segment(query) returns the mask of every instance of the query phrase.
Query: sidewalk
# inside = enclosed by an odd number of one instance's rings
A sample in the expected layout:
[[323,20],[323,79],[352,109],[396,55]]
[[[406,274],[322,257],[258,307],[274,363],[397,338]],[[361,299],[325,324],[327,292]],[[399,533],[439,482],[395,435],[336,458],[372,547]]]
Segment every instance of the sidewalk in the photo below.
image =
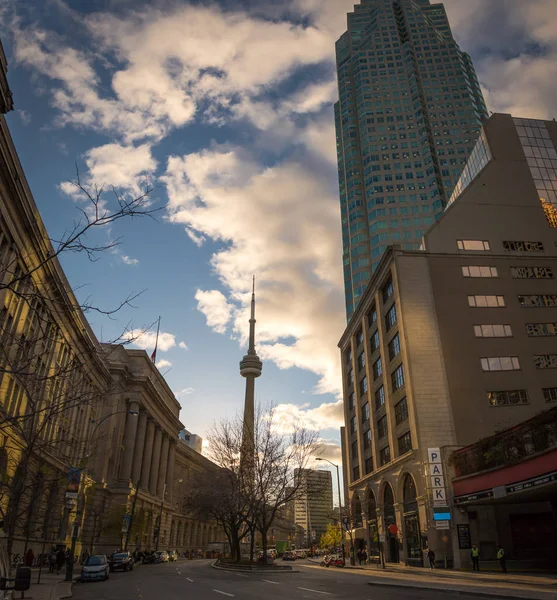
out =
[[[65,572],[59,575],[55,574],[48,574],[48,567],[41,572],[41,583],[37,584],[37,580],[39,569],[33,567],[31,578],[31,586],[29,590],[25,592],[25,600],[31,599],[34,600],[59,600],[72,597],[72,583],[63,581]],[[14,592],[14,600],[19,600],[21,592]]]

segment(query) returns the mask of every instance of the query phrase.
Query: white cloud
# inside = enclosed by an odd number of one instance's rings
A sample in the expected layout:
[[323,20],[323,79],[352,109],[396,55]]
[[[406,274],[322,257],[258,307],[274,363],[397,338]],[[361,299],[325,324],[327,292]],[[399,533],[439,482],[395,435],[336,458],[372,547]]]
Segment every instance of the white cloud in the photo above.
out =
[[[132,345],[150,352],[154,351],[157,338],[156,332],[148,331],[144,332],[136,329],[128,332],[122,337],[125,339],[131,341]],[[175,336],[173,334],[161,331],[159,333],[157,350],[160,351],[165,352],[176,346]]]
[[127,255],[120,255],[121,260],[127,265],[131,265],[134,266],[139,264],[139,260],[135,258],[132,258]]
[[[331,440],[323,440],[318,441],[318,449],[317,453],[319,457],[330,461],[341,466],[342,464],[342,451],[339,442]],[[320,467],[331,468],[328,464],[323,461],[314,461],[313,468]]]
[[19,109],[16,111],[21,120],[24,125],[28,125],[31,121],[32,120],[31,115],[29,112],[23,109]]
[[167,367],[171,367],[172,365],[173,364],[169,361],[165,359],[160,359],[162,360],[157,361],[156,365],[159,370],[160,370]]
[[274,409],[274,413],[277,425],[277,430],[285,434],[290,433],[295,430],[296,426],[301,426],[309,430],[320,431],[334,429],[338,431],[344,424],[344,412],[342,399],[336,402],[330,402],[324,403],[312,409],[309,403],[298,405],[290,403],[278,404]]
[[227,301],[226,297],[218,290],[205,291],[201,290],[197,290],[195,297],[198,304],[197,309],[206,316],[207,325],[219,333],[225,333],[228,324],[232,316],[232,307]]
[[179,348],[186,350],[190,350],[189,349],[185,342],[182,341],[178,343]]
[[195,391],[196,390],[192,387],[188,387],[179,391],[176,395],[179,396],[185,396],[193,394]]
[[203,245],[206,240],[206,239],[203,235],[199,234],[192,230],[186,227],[185,231],[189,238],[199,247]]

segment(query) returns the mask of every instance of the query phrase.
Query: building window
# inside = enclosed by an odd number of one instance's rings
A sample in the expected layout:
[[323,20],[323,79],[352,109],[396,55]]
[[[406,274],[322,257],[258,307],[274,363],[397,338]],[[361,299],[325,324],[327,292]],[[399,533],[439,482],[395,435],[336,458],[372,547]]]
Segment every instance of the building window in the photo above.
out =
[[380,465],[382,466],[387,464],[391,461],[390,446],[386,446],[380,450],[379,455]]
[[385,316],[386,328],[387,326],[387,331],[389,330],[396,324],[397,320],[397,316],[396,305],[393,305],[386,314]]
[[378,409],[385,405],[385,398],[384,387],[382,384],[377,390],[375,393],[375,397],[376,409]]
[[382,367],[382,360],[380,356],[374,363],[373,368],[372,367],[374,380],[381,376],[383,372]]
[[468,303],[470,307],[505,307],[505,301],[503,296],[487,295],[474,295],[472,296],[468,296]]
[[407,398],[405,397],[395,405],[395,416],[396,426],[408,420],[408,411]]
[[356,441],[355,440],[352,444],[352,458],[357,458],[358,456],[358,442]]
[[364,376],[359,385],[360,392],[360,396],[363,396],[368,390],[368,385],[367,376]]
[[409,431],[404,434],[398,438],[398,446],[399,456],[400,456],[412,450],[412,443],[410,431]]
[[512,252],[544,252],[544,247],[542,242],[526,241],[503,241],[503,247],[505,251]]
[[352,367],[348,372],[348,377],[349,385],[353,385],[354,381],[354,373]]
[[527,335],[530,337],[538,337],[553,336],[557,336],[557,323],[528,323],[526,325]]
[[383,301],[385,303],[393,296],[394,292],[394,287],[392,279],[390,279],[385,286],[384,286],[382,291]]
[[511,274],[514,279],[553,279],[553,272],[551,268],[547,267],[511,267]]
[[521,306],[526,307],[557,307],[557,295],[536,295],[518,296],[518,300]]
[[397,356],[399,355],[400,351],[400,343],[399,334],[397,333],[391,341],[388,346],[389,353],[389,357],[391,361]]
[[360,471],[359,466],[357,466],[353,468],[353,481],[360,479]]
[[368,402],[367,402],[363,405],[362,410],[362,422],[365,422],[369,420],[370,416],[370,407]]
[[377,330],[370,339],[370,345],[371,351],[372,353],[379,349],[380,342],[379,333]]
[[478,337],[512,337],[512,330],[510,325],[475,325],[474,328],[475,336]]
[[552,369],[557,368],[557,354],[549,354],[547,355],[537,355],[533,357],[534,364],[536,365],[536,369],[540,370],[547,369]]
[[393,392],[394,392],[401,388],[404,384],[404,372],[403,365],[400,365],[391,375],[392,386]]
[[510,390],[508,391],[491,391],[487,393],[489,402],[491,406],[517,405],[529,403],[528,395],[526,390]]
[[350,349],[345,352],[345,362],[347,366],[351,366],[352,360],[352,350]]
[[543,388],[542,391],[546,402],[557,402],[557,387],[552,387],[548,388]]
[[359,346],[363,343],[364,339],[364,335],[362,330],[360,329],[357,334],[356,338],[357,342],[357,346]]
[[366,357],[364,352],[362,352],[358,357],[358,370],[360,371],[365,367],[366,361]]
[[487,358],[481,358],[481,365],[483,371],[501,371],[520,370],[520,366],[518,357],[491,357]]
[[474,251],[490,251],[490,245],[488,241],[474,240],[457,240],[457,246],[459,250]]
[[350,421],[350,430],[352,434],[356,432],[357,430],[357,420],[355,415]]
[[354,392],[351,392],[348,397],[348,400],[349,410],[353,410],[355,405],[355,396]]
[[475,278],[494,278],[498,277],[497,267],[481,266],[462,266],[462,273],[464,277]]
[[377,320],[377,311],[374,305],[367,316],[368,318],[368,326],[372,326]]
[[370,428],[365,432],[364,437],[364,449],[366,450],[370,448],[371,448],[372,437],[372,433]]
[[370,457],[365,460],[365,471],[367,475],[373,471],[373,461],[372,457]]
[[387,436],[388,432],[388,428],[387,417],[386,415],[382,417],[377,421],[377,430],[378,438],[379,440],[383,439]]

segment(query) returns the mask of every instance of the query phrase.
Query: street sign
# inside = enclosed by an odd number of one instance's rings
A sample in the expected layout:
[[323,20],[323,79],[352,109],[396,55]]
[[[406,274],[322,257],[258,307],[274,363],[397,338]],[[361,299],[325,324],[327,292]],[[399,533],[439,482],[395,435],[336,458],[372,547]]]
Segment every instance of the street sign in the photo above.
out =
[[457,527],[458,536],[459,548],[464,550],[471,549],[471,539],[470,526],[467,524],[458,524]]
[[384,535],[383,533],[379,535],[379,541],[382,543],[386,542],[385,541],[385,533]]
[[450,521],[451,517],[450,508],[446,506],[441,507],[434,507],[433,513],[433,517],[434,521]]
[[131,519],[131,515],[127,514],[123,517],[122,527],[121,532],[124,534],[128,533],[130,523]]
[[436,529],[441,530],[446,530],[450,529],[450,521],[446,520],[442,520],[440,521],[436,521]]
[[442,462],[441,453],[440,448],[428,448],[428,463],[433,464],[441,464]]

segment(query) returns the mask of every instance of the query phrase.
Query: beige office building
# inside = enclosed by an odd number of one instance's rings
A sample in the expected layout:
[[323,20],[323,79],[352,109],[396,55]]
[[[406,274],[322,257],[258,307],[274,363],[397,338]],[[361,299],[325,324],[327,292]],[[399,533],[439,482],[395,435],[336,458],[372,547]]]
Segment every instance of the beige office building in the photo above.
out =
[[[557,159],[557,123],[517,119],[509,115],[495,114],[486,123],[445,213],[425,234],[421,251],[405,251],[390,246],[380,263],[340,342],[345,404],[344,466],[347,472],[350,499],[357,523],[354,532],[358,545],[367,545],[373,555],[383,539],[386,561],[421,565],[426,546],[459,565],[465,555],[457,549],[455,523],[467,520],[466,510],[453,510],[448,529],[438,529],[433,519],[433,504],[451,506],[451,455],[454,450],[521,422],[551,407],[557,400]],[[441,478],[432,479],[434,459],[427,449],[441,449]],[[531,511],[548,511],[547,501],[532,504]]]
[[[326,531],[328,524],[332,522],[333,505],[332,496],[332,477],[331,472],[311,469],[302,469],[302,476],[303,481],[299,492],[294,501],[294,516],[296,525],[303,529],[303,535],[304,545],[308,547],[318,545],[321,537]],[[300,470],[296,468],[294,477],[298,477]]]

